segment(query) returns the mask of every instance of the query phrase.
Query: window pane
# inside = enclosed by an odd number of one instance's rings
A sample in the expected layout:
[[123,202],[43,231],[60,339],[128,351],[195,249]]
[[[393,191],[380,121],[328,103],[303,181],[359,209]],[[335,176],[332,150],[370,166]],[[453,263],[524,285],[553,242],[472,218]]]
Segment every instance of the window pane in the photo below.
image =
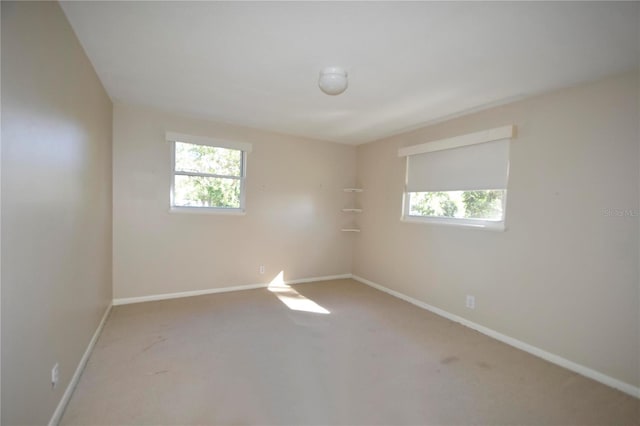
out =
[[175,175],[174,200],[174,206],[206,207],[231,208],[240,208],[240,180],[228,178],[216,178],[195,176]]
[[455,191],[433,192],[409,192],[409,216],[416,216],[447,217],[456,218],[492,220],[499,221],[503,219],[503,199],[506,191],[502,190],[477,190],[473,191]]
[[176,142],[175,145],[175,167],[176,171],[181,171],[233,176],[241,176],[242,151],[224,148]]

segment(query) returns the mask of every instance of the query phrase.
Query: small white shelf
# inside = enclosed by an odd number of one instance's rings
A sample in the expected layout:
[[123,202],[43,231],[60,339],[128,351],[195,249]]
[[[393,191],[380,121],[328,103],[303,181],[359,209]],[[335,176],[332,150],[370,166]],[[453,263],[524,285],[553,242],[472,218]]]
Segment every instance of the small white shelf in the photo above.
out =
[[[362,213],[364,209],[356,207],[358,204],[354,197],[353,193],[359,193],[363,192],[363,188],[353,187],[348,187],[343,189],[345,193],[349,193],[349,202],[345,203],[348,207],[342,208],[342,212],[349,213]],[[357,233],[361,232],[356,223],[353,223],[348,225],[341,229],[342,232],[348,232]]]

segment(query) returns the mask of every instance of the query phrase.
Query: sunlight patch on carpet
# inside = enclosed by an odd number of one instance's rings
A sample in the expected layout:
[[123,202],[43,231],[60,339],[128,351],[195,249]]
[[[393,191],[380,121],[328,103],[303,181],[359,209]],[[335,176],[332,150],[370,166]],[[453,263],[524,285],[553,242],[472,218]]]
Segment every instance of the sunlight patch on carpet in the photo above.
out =
[[275,294],[277,298],[291,310],[299,311],[322,314],[329,314],[329,311],[312,300],[300,294],[290,286],[284,283],[284,279],[283,277],[284,271],[280,271],[280,273],[272,280],[268,286],[268,290]]

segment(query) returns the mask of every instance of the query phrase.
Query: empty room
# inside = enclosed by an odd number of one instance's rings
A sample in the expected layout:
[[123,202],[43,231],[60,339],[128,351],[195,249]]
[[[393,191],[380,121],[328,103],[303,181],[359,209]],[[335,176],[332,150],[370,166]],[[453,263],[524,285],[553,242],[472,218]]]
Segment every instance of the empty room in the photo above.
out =
[[639,425],[640,414],[640,2],[200,1],[1,1],[0,282],[0,423],[7,425]]

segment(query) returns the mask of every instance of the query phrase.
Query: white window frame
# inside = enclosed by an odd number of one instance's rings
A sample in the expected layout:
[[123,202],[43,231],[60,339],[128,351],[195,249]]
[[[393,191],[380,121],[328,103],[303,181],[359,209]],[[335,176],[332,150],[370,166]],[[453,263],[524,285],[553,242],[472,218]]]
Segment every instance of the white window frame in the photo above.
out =
[[502,198],[502,210],[503,214],[501,220],[491,220],[475,218],[461,218],[434,216],[420,216],[410,215],[410,201],[409,192],[405,191],[403,194],[403,209],[401,221],[411,223],[422,223],[477,228],[489,230],[502,231],[506,229],[506,202],[508,190],[504,189],[504,194]]
[[[508,192],[507,188],[501,189],[504,193],[502,200],[502,220],[491,220],[475,218],[460,218],[433,216],[420,216],[410,215],[410,197],[407,189],[409,165],[409,156],[447,149],[452,149],[482,143],[505,139],[513,140],[516,129],[514,125],[510,125],[501,127],[459,136],[407,147],[399,148],[398,157],[406,157],[405,176],[405,184],[402,203],[401,221],[409,223],[432,224],[498,231],[504,231],[506,227],[506,209]],[[507,182],[509,177],[509,164],[507,170]]]
[[[170,200],[170,213],[222,214],[241,215],[246,214],[246,184],[247,154],[252,151],[252,144],[248,143],[181,134],[173,132],[166,132],[166,140],[169,142],[171,155],[171,176],[169,200]],[[175,191],[175,179],[176,175],[209,177],[213,178],[230,179],[235,179],[240,181],[240,204],[239,208],[231,207],[191,206],[177,206],[174,201]],[[176,171],[176,158],[175,154],[176,142],[237,150],[241,152],[241,167],[240,176],[230,175],[221,175],[197,172]]]

